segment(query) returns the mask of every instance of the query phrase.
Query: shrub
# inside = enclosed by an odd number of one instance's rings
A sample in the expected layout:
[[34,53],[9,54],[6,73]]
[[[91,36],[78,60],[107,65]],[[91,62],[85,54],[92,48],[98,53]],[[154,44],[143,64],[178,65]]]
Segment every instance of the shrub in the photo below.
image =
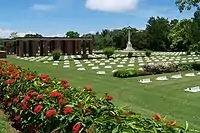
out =
[[197,63],[192,63],[191,65],[194,70],[200,71],[200,63],[195,62]]
[[112,47],[108,47],[104,49],[104,54],[108,57],[106,58],[110,58],[110,55],[111,57],[114,53],[114,49]]
[[178,66],[177,71],[181,71],[192,70],[193,68],[191,63],[183,63],[176,65]]
[[113,75],[114,77],[125,78],[137,76],[137,71],[136,70],[128,69],[120,69],[116,71],[113,73]]
[[151,75],[151,73],[149,72],[144,71],[140,70],[128,69],[120,69],[116,71],[113,73],[114,78],[115,77],[124,78],[133,77],[140,76]]
[[129,52],[128,54],[128,58],[131,58],[133,56],[133,52]]
[[144,71],[150,72],[156,74],[158,74],[170,72],[176,72],[177,70],[177,64],[172,63],[168,62],[157,62],[155,63],[150,63],[143,66]]
[[186,132],[189,130],[181,127],[174,121],[169,121],[156,114],[151,118],[145,118],[138,114],[115,106],[112,102],[113,97],[107,94],[101,98],[97,98],[91,86],[88,85],[81,89],[70,87],[69,83],[65,80],[52,79],[46,74],[38,74],[35,72],[23,69],[19,66],[16,66],[5,61],[0,61],[0,78],[3,82],[0,86],[3,90],[4,98],[2,102],[3,103],[5,112],[21,132],[36,133],[53,133],[57,132],[68,133],[120,133],[125,132],[129,133],[134,132],[158,132],[175,133]]
[[61,53],[59,50],[56,50],[52,52],[53,60],[56,61],[60,59]]
[[150,57],[151,55],[151,51],[147,50],[145,53],[147,57]]
[[188,55],[192,54],[190,53],[192,52],[188,50],[186,53]]

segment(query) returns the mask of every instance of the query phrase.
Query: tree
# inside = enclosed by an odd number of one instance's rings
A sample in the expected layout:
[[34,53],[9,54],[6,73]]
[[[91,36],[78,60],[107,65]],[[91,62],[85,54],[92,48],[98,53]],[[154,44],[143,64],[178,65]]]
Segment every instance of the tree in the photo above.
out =
[[198,10],[199,6],[200,0],[176,0],[175,3],[178,7],[179,11],[181,12],[185,10],[189,10],[193,7],[196,7]]
[[37,34],[27,34],[23,37],[35,38],[33,37],[38,38],[44,37],[40,34],[36,33]]
[[18,37],[19,37],[19,36],[17,32],[12,32],[10,35],[11,40],[12,39]]
[[168,38],[169,30],[170,32],[170,25],[168,19],[162,18],[164,17],[160,17],[154,18],[156,17],[150,17],[150,18],[147,23],[146,30],[148,34],[149,37],[150,49],[157,51],[164,51],[168,49],[170,45]]
[[67,38],[78,38],[80,34],[78,32],[74,31],[69,31],[65,34]]
[[172,42],[171,46],[170,46],[172,50],[177,51],[188,51],[194,43],[193,31],[194,25],[192,24],[194,24],[192,20],[190,19],[185,19],[183,20],[182,20],[174,26],[171,30],[169,34],[169,38]]

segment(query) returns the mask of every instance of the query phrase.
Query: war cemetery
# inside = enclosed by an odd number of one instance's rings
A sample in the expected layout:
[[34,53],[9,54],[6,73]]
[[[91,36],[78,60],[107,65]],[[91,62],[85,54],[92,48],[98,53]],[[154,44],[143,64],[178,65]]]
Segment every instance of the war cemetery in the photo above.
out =
[[[90,33],[82,35],[75,31],[68,31],[64,37],[46,37],[39,34],[27,34],[23,37],[15,36],[1,39],[2,48],[0,52],[0,78],[1,82],[0,87],[0,133],[104,133],[196,133],[200,132],[200,117],[199,113],[200,109],[199,101],[200,93],[200,48],[199,31],[200,27],[199,20],[200,11],[198,9],[194,14],[194,18],[178,20],[178,19],[169,20],[162,17],[150,17],[144,30],[140,30],[136,28],[128,26],[121,29],[115,29],[111,30],[105,29],[99,32],[92,34]],[[182,10],[183,3],[179,3],[180,10]]]

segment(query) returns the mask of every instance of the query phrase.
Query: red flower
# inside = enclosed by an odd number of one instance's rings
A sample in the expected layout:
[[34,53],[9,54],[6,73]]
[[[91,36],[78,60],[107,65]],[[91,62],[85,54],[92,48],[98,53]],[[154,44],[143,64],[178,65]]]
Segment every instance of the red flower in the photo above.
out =
[[161,118],[159,114],[155,114],[152,116],[155,120],[160,121],[161,119]]
[[8,102],[7,105],[8,109],[12,104],[11,102]]
[[29,101],[30,99],[29,95],[28,97],[27,95],[24,99],[24,101]]
[[73,110],[73,108],[69,106],[66,106],[63,111],[63,112],[65,115],[71,113]]
[[50,110],[46,111],[46,117],[51,117],[56,114],[56,110]]
[[40,75],[39,77],[42,81],[46,83],[47,82],[51,79],[50,78],[48,75],[44,74]]
[[6,81],[6,85],[10,85],[14,83],[15,80],[14,79],[10,79]]
[[24,111],[29,109],[29,107],[27,103],[27,101],[26,103],[25,101],[21,103],[21,107]]
[[73,127],[73,133],[78,133],[80,131],[82,124],[80,122],[76,123]]
[[29,95],[31,95],[34,91],[35,90],[30,90],[26,93]]
[[25,77],[26,79],[31,80],[35,78],[35,76],[31,75],[26,75]]
[[61,83],[64,84],[68,83],[67,80],[63,79],[61,79]]
[[13,99],[14,104],[15,103],[19,101],[19,98],[17,97]]
[[92,91],[92,86],[90,85],[88,85],[83,88],[87,91]]
[[62,94],[57,91],[52,92],[50,93],[50,97],[63,97],[63,94]]
[[65,89],[67,89],[71,86],[67,83],[66,83],[62,85],[64,88]]
[[21,118],[21,116],[20,115],[16,115],[14,118],[15,121],[19,121]]
[[66,99],[62,98],[61,100],[60,98],[58,102],[60,102],[58,103],[62,105],[66,103]]
[[43,108],[43,106],[42,105],[38,105],[34,107],[34,112],[37,113],[41,112]]
[[105,99],[108,100],[112,100],[114,98],[111,96],[106,94]]
[[15,78],[16,79],[20,79],[21,78],[18,74]]

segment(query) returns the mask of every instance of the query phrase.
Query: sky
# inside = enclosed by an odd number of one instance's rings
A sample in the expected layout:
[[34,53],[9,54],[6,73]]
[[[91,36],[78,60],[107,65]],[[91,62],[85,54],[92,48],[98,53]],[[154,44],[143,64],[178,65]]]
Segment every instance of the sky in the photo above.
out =
[[175,18],[180,19],[189,18],[193,16],[193,11],[186,11],[181,14],[175,4],[175,0],[1,0],[0,9],[0,37],[9,37],[11,32],[17,32],[21,36],[28,33],[38,33],[44,36],[63,36],[68,31],[73,30],[78,32],[81,34],[90,33],[94,33],[101,30],[106,28],[111,29],[120,28],[129,26],[134,27],[140,29],[144,29],[148,20],[151,16],[160,16],[168,18],[170,20]]

